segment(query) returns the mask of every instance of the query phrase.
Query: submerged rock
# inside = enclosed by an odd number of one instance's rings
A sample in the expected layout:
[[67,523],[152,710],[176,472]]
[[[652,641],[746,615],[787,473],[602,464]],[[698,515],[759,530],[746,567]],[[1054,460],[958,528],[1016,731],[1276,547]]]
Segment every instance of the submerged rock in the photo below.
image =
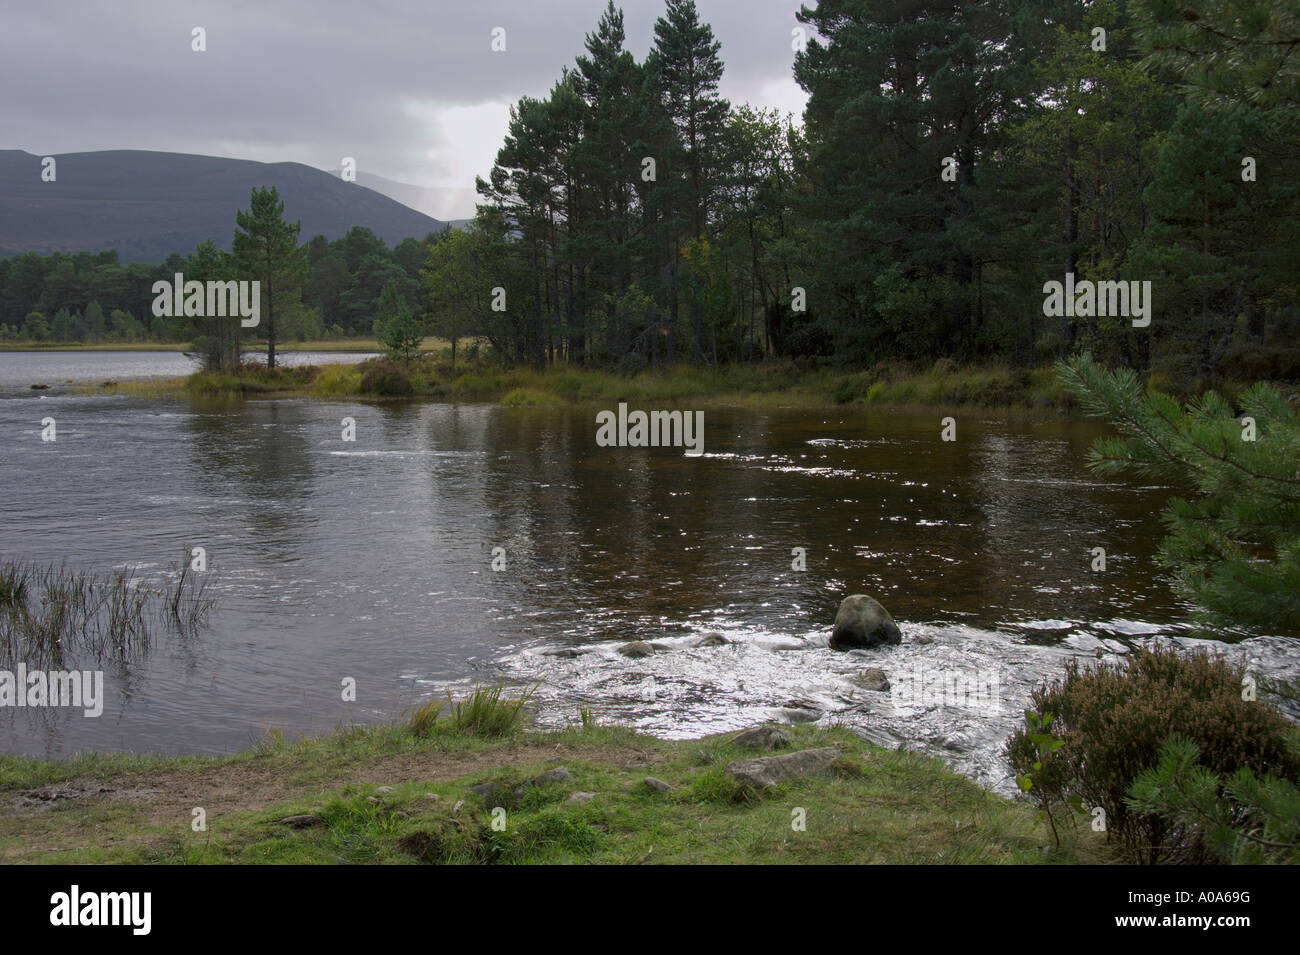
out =
[[757,788],[768,788],[781,782],[828,772],[840,755],[840,750],[836,747],[811,749],[735,762],[728,765],[725,771],[739,782]]
[[699,637],[692,645],[696,647],[711,647],[728,645],[730,642],[726,637],[719,633],[715,632],[708,632]]
[[872,598],[861,594],[855,594],[847,597],[841,602],[835,620],[829,646],[835,650],[846,650],[859,647],[868,648],[886,644],[901,644],[901,631],[886,609]]
[[891,685],[883,670],[876,667],[871,667],[859,674],[855,681],[862,688],[870,691],[889,692]]
[[654,650],[650,644],[643,641],[632,641],[618,648],[618,653],[628,658],[637,659],[649,656],[653,654]]

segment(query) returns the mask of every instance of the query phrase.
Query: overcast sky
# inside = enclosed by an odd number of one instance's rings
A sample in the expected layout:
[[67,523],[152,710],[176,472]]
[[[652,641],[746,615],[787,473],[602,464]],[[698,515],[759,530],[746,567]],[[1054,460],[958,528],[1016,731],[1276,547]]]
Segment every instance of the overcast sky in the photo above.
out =
[[[355,157],[359,171],[440,190],[440,219],[473,215],[473,177],[489,170],[506,128],[509,106],[523,95],[545,96],[566,64],[572,64],[605,7],[605,0],[232,0],[180,3],[163,0],[123,0],[114,3],[60,1],[5,5],[0,38],[0,146],[42,155],[106,149],[148,149],[271,161],[296,161],[336,171],[343,156]],[[791,78],[791,35],[799,0],[696,0],[702,19],[712,25],[726,68],[722,91],[731,101],[801,113],[806,98]],[[654,20],[664,12],[664,0],[627,0],[623,3],[628,47],[640,61],[652,44]],[[498,26],[506,29],[506,52],[491,51],[491,33]],[[206,53],[190,49],[194,27],[206,29]]]

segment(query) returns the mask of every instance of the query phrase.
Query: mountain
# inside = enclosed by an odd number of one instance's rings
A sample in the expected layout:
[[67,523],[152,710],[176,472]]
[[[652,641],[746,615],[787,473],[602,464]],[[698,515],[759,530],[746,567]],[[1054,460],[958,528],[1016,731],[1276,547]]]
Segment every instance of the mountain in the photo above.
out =
[[[431,217],[440,218],[439,211],[474,209],[477,197],[474,189],[420,186],[388,179],[359,170],[356,174],[357,183]],[[446,223],[456,228],[463,228],[469,219],[444,219]]]
[[55,155],[56,181],[42,181],[42,158],[19,150],[0,150],[0,257],[21,252],[117,250],[122,261],[160,262],[173,252],[186,255],[208,237],[225,249],[230,249],[237,210],[247,208],[252,187],[276,186],[285,204],[285,218],[302,221],[301,242],[321,234],[330,239],[341,237],[353,226],[368,227],[391,247],[406,237],[419,238],[441,230],[445,224],[373,190],[300,163],[272,163],[152,151],[122,150]]

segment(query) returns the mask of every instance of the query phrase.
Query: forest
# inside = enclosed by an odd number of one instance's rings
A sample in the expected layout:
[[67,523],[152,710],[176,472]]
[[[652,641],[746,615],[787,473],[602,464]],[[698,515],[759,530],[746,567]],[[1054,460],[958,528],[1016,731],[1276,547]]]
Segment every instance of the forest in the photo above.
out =
[[[1201,387],[1218,379],[1300,379],[1297,249],[1297,4],[1192,0],[1002,0],[916,3],[911,0],[825,0],[802,8],[790,42],[794,77],[810,98],[803,118],[729,102],[720,95],[725,53],[691,0],[668,0],[643,62],[628,51],[622,12],[610,1],[573,65],[562,65],[548,95],[518,100],[492,170],[477,182],[479,210],[467,227],[388,248],[365,228],[291,247],[273,335],[282,339],[363,336],[408,310],[419,334],[487,343],[485,353],[511,365],[571,364],[627,372],[681,363],[715,365],[779,358],[846,369],[893,361],[1042,365],[1085,349],[1104,362],[1138,368],[1162,386]],[[195,330],[144,315],[151,281],[174,273],[250,277],[237,256],[207,245],[154,267],[119,265],[111,253],[15,257],[0,263],[0,332],[9,339],[97,341],[187,338]],[[1142,283],[1149,313],[1140,327],[1119,315],[1047,307],[1047,283]]]

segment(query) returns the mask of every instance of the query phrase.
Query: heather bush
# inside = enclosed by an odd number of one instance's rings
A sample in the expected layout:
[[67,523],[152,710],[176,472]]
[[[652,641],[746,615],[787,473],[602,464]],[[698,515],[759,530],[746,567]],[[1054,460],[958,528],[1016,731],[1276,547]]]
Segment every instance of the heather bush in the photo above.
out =
[[360,386],[363,394],[384,397],[407,397],[412,395],[414,390],[410,377],[400,365],[394,362],[383,360],[371,360],[364,363]]
[[1287,741],[1294,728],[1277,709],[1263,700],[1243,699],[1244,666],[1203,651],[1185,652],[1158,645],[1133,651],[1118,662],[1081,666],[1077,660],[1066,665],[1064,677],[1035,689],[1030,698],[1033,710],[1053,717],[1052,730],[1065,744],[1044,757],[1024,727],[1011,735],[1005,755],[1018,774],[1031,773],[1040,795],[1068,802],[1078,796],[1087,809],[1104,808],[1108,834],[1120,839],[1126,851],[1137,861],[1153,862],[1171,859],[1198,861],[1197,832],[1160,814],[1136,814],[1126,802],[1132,784],[1142,774],[1158,766],[1164,744],[1174,735],[1190,740],[1197,748],[1199,764],[1216,776],[1230,777],[1245,769],[1260,778],[1300,779],[1300,759]]

